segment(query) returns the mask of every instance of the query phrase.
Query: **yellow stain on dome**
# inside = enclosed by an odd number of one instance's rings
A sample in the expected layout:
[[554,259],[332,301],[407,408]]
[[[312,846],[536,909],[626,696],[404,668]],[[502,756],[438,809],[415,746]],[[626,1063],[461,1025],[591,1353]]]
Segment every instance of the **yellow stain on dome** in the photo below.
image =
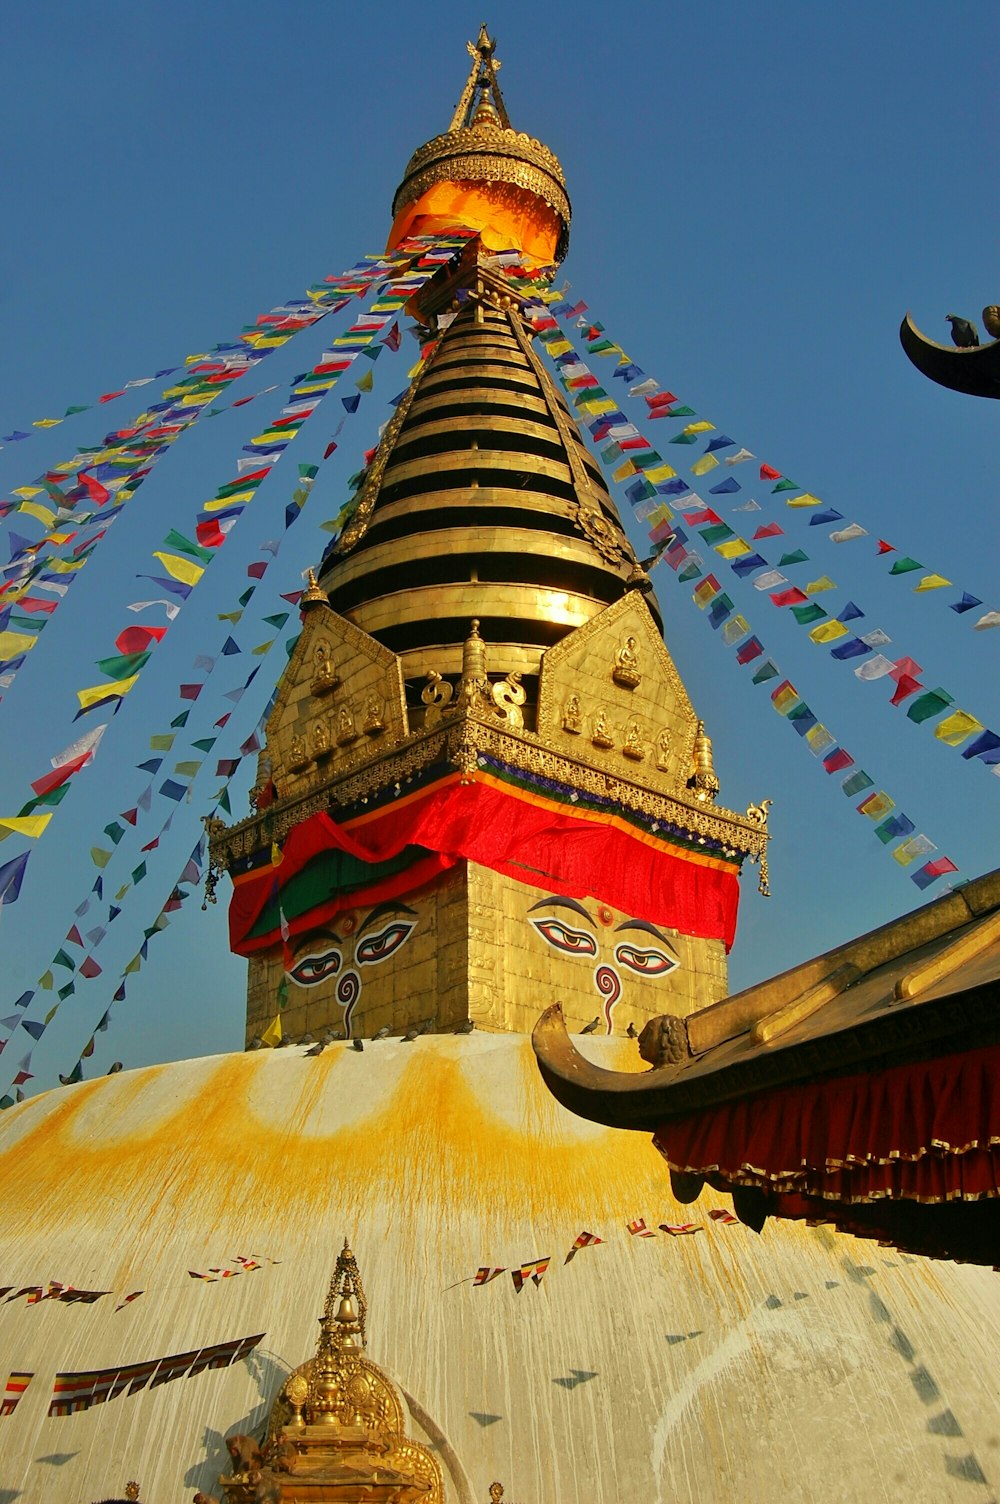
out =
[[[268,1187],[279,1188],[283,1204],[296,1203],[297,1215],[312,1216],[334,1200],[346,1210],[371,1211],[372,1196],[403,1209],[417,1186],[429,1214],[446,1222],[455,1215],[522,1219],[541,1214],[564,1223],[619,1217],[631,1206],[669,1204],[669,1183],[662,1162],[645,1136],[595,1128],[570,1117],[548,1096],[536,1072],[528,1040],[479,1041],[435,1040],[372,1046],[362,1055],[338,1046],[311,1060],[294,1053],[233,1055],[209,1062],[157,1067],[79,1086],[60,1096],[0,1157],[0,1173],[20,1231],[141,1217],[168,1227],[197,1204],[202,1225],[231,1220],[253,1202],[257,1215],[267,1216]],[[478,1067],[467,1079],[467,1068],[477,1058],[492,1071],[498,1106],[493,1110]],[[149,1087],[167,1083],[174,1106],[166,1109],[167,1093],[158,1090],[159,1112],[145,1111]],[[331,1132],[322,1128],[327,1107],[338,1123]],[[411,1051],[401,1071],[390,1054]]]

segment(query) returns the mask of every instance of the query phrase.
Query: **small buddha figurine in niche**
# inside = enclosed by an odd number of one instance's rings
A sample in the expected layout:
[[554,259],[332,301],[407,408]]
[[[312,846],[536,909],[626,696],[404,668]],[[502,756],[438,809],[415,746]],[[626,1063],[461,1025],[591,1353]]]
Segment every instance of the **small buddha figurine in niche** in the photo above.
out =
[[337,722],[337,743],[342,746],[347,745],[356,740],[358,736],[353,711],[350,705],[345,704],[340,707]]
[[314,675],[312,683],[312,693],[318,697],[332,692],[341,683],[334,666],[332,646],[328,639],[321,638],[315,646],[313,655]]
[[294,770],[299,770],[308,765],[310,758],[305,738],[302,734],[298,733],[291,737],[289,752],[290,767]]
[[565,702],[562,721],[562,729],[571,734],[580,734],[582,720],[579,697],[577,694],[572,694]]
[[628,635],[616,652],[612,676],[615,683],[630,690],[636,688],[641,681],[638,665],[638,654],[637,641],[634,635]]
[[662,771],[668,770],[670,756],[672,748],[672,738],[669,730],[665,729],[658,734],[657,743],[656,767]]
[[314,725],[312,733],[312,748],[313,756],[317,762],[324,760],[329,757],[332,749],[329,729],[325,719],[320,719]]
[[379,736],[385,729],[383,702],[376,694],[370,694],[366,700],[362,728],[364,733],[370,736]]
[[623,741],[622,750],[624,756],[634,761],[643,761],[645,754],[645,750],[642,739],[642,728],[637,720],[632,720],[627,724]]
[[606,711],[602,708],[593,722],[592,744],[598,748],[607,749],[614,747],[611,724]]

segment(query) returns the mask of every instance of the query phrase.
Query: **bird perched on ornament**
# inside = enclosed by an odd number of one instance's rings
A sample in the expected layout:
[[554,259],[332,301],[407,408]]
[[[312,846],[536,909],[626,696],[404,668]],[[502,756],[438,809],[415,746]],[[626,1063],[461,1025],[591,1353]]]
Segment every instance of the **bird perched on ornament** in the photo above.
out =
[[579,1032],[582,1034],[590,1034],[596,1031],[599,1026],[601,1021],[599,1016],[596,1016],[591,1022],[583,1026]]
[[979,337],[977,328],[972,322],[960,316],[947,314],[946,319],[952,326],[951,331],[953,342],[958,348],[973,348],[979,346]]

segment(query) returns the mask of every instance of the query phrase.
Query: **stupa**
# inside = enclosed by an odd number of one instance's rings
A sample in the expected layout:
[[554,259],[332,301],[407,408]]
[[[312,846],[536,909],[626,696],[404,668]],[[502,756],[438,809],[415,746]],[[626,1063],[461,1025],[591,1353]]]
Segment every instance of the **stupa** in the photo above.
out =
[[[663,1013],[683,1017],[725,998],[741,863],[766,864],[766,804],[727,810],[705,729],[665,647],[651,588],[571,413],[539,358],[502,263],[510,248],[542,267],[565,251],[570,205],[556,157],[509,125],[485,28],[451,129],[415,153],[395,199],[393,236],[458,228],[471,232],[462,252],[428,282],[409,310],[424,333],[425,358],[358,486],[349,523],[302,598],[303,632],[278,690],[248,819],[211,831],[215,878],[232,884],[231,943],[250,962],[245,1050],[82,1082],[12,1107],[0,1121],[4,1352],[14,1381],[0,1419],[0,1501],[96,1500],[138,1477],[150,1504],[251,1486],[229,1470],[226,1436],[266,1440],[280,1394],[286,1430],[299,1394],[307,1432],[333,1412],[344,1339],[360,1332],[355,1305],[331,1310],[305,1389],[294,1382],[329,1275],[330,1248],[349,1229],[373,1302],[368,1334],[407,1433],[447,1504],[511,1497],[523,1504],[880,1499],[986,1504],[1000,1479],[994,1372],[1000,1325],[1000,1287],[989,1271],[930,1264],[819,1228],[769,1223],[758,1238],[709,1190],[692,1211],[673,1200],[660,1156],[639,1136],[577,1119],[549,1095],[534,1064],[529,1030],[556,999],[589,1060],[613,1070],[642,1069],[631,1035]],[[369,1445],[362,1407],[355,1454]]]

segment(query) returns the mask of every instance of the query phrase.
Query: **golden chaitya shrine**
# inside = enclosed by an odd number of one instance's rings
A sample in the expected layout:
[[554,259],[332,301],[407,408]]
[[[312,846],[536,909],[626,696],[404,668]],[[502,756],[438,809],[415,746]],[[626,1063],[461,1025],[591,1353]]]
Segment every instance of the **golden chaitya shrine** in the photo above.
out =
[[[759,1235],[733,1215],[731,1195],[708,1179],[693,1202],[643,1135],[568,1111],[544,1085],[530,1039],[541,1012],[558,1001],[574,1047],[558,1053],[559,1089],[579,1109],[595,1083],[670,1083],[646,1110],[669,1137],[677,1096],[689,1107],[699,1074],[688,1053],[705,1017],[729,1021],[721,1063],[779,1003],[728,999],[726,957],[735,935],[741,868],[766,885],[768,789],[732,794],[737,772],[714,766],[711,737],[677,672],[649,581],[569,404],[546,366],[507,261],[540,275],[566,252],[571,212],[561,165],[545,146],[511,126],[484,28],[452,126],[414,153],[394,200],[392,238],[448,236],[407,303],[422,358],[346,503],[344,525],[301,597],[301,634],[277,688],[247,817],[211,828],[212,881],[229,904],[231,947],[249,963],[245,1038],[229,1053],[124,1071],[35,1096],[0,1115],[0,1254],[3,1260],[0,1504],[108,1500],[125,1481],[140,1504],[422,1500],[453,1504],[620,1504],[620,1500],[986,1504],[1000,1487],[994,1377],[1000,1332],[1000,1287],[989,1270],[921,1261],[897,1249],[769,1215]],[[658,1037],[657,1066],[648,1074],[635,1042],[645,1029]],[[811,971],[779,990],[782,1008],[824,977]]]

